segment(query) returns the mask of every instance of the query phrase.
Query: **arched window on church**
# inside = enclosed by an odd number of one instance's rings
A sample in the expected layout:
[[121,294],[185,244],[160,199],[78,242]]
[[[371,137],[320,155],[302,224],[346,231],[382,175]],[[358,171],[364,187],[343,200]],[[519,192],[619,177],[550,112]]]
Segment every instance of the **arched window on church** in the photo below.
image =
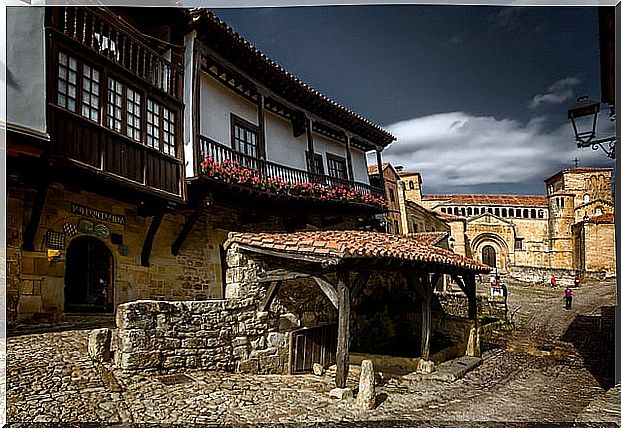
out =
[[506,208],[502,208],[502,217],[507,217],[507,210]]
[[446,213],[446,208],[445,207],[441,207],[441,209],[440,209],[442,213]]
[[514,217],[514,210],[513,208],[509,208],[508,213],[509,217]]
[[410,190],[414,190],[415,188],[414,182],[413,181],[409,181],[409,188]]
[[448,214],[452,214],[451,215],[453,214],[453,209],[452,207],[448,207],[447,210]]
[[474,209],[474,215],[479,215],[480,211],[479,213],[479,209],[480,208],[476,207]]
[[544,217],[544,210],[539,210],[538,214],[538,218],[541,219],[545,218]]
[[493,212],[493,208],[489,207],[488,206],[487,211],[488,213],[492,214]]
[[537,214],[536,213],[536,209],[531,209],[530,212],[530,217],[532,218],[536,218]]
[[516,208],[516,217],[521,218],[522,216],[522,209],[518,208],[517,210]]
[[595,214],[598,216],[602,215],[603,211],[602,213],[602,209],[603,208],[599,207],[597,208],[596,209]]
[[495,208],[494,211],[494,212],[496,216],[500,216],[500,210],[499,208]]
[[587,203],[590,202],[590,195],[587,193],[585,193],[583,197],[583,203]]
[[468,216],[472,216],[473,214],[472,208],[470,207],[468,207],[467,210],[467,214]]

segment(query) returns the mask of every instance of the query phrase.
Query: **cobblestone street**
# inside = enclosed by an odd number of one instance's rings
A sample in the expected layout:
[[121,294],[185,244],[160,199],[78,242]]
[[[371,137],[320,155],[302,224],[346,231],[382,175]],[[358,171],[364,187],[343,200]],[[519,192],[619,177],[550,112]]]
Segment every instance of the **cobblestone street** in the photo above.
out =
[[[162,375],[155,373],[126,374],[108,364],[97,364],[90,360],[86,351],[88,330],[70,329],[41,333],[14,331],[7,344],[8,382],[7,412],[9,422],[99,421],[104,422],[237,423],[265,423],[343,421],[435,420],[440,421],[560,421],[593,420],[593,414],[602,415],[602,422],[621,422],[619,413],[601,411],[580,415],[596,399],[598,409],[605,407],[605,393],[611,380],[605,368],[612,356],[612,349],[607,350],[608,342],[606,318],[600,317],[600,307],[613,305],[615,297],[614,282],[587,285],[575,290],[574,309],[565,312],[561,303],[562,289],[553,290],[536,287],[510,286],[509,309],[520,308],[515,316],[516,331],[491,333],[484,347],[483,364],[455,382],[410,381],[400,378],[387,378],[377,389],[379,406],[373,410],[362,410],[351,400],[334,400],[327,396],[334,384],[332,371],[323,376],[307,375],[286,376],[276,375],[257,376],[199,371],[186,371],[186,382],[166,386]],[[357,386],[357,371],[354,367],[348,380],[352,387]]]

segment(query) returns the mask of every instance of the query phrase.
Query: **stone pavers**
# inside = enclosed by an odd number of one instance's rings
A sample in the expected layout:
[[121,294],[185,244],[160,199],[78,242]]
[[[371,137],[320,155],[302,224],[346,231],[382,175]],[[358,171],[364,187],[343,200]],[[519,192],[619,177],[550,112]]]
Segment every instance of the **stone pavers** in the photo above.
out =
[[[40,334],[24,334],[8,338],[8,420],[18,422],[96,421],[107,422],[151,422],[189,424],[205,423],[234,424],[340,421],[385,421],[402,420],[425,421],[554,421],[597,420],[596,411],[590,412],[591,420],[585,416],[587,407],[606,392],[591,373],[581,354],[568,343],[564,354],[537,355],[527,352],[528,340],[534,345],[551,342],[561,344],[566,326],[578,312],[589,313],[611,301],[610,285],[577,290],[573,315],[562,310],[561,305],[546,298],[548,292],[535,289],[513,290],[513,299],[525,301],[514,339],[502,331],[496,337],[501,344],[511,344],[513,339],[521,343],[513,352],[498,346],[484,351],[482,364],[454,382],[413,381],[400,378],[387,378],[377,386],[378,406],[373,410],[362,409],[353,399],[341,401],[329,398],[328,393],[334,386],[334,370],[328,370],[323,376],[309,375],[284,376],[278,375],[256,376],[205,371],[184,371],[191,381],[167,386],[158,372],[125,373],[108,363],[100,364],[90,359],[87,352],[88,330],[72,330]],[[353,366],[347,385],[357,388],[359,371]]]
[[577,420],[582,421],[588,421],[592,422],[597,421],[601,421],[614,422],[620,426],[621,426],[621,382],[614,387],[608,390],[604,395],[597,398],[584,409],[578,417]]

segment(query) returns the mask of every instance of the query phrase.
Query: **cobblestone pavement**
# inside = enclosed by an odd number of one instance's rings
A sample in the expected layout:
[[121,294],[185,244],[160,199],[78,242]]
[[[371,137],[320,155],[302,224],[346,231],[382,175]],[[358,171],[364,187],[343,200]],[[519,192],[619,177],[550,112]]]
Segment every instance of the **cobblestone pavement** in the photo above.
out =
[[[589,338],[599,332],[583,331],[578,346],[567,340],[566,326],[575,324],[575,318],[599,313],[599,307],[613,304],[615,287],[611,282],[578,288],[573,311],[564,311],[561,306],[561,291],[515,286],[510,288],[509,306],[522,305],[516,319],[517,331],[492,334],[489,339],[493,344],[484,351],[484,363],[456,382],[407,381],[399,377],[389,378],[378,386],[378,407],[373,410],[362,410],[351,400],[337,401],[327,396],[334,384],[332,371],[323,376],[305,375],[288,376],[274,375],[257,376],[187,370],[188,382],[167,386],[159,373],[127,374],[108,364],[96,364],[88,358],[86,350],[88,330],[72,330],[16,335],[8,339],[8,384],[7,413],[9,421],[22,422],[98,421],[105,422],[174,422],[185,425],[199,423],[267,423],[341,421],[392,421],[397,420],[430,421],[557,421],[594,420],[593,413],[583,411],[590,403],[603,397],[605,390],[589,365],[580,343],[591,343]],[[358,371],[354,366],[348,380],[351,386],[357,386]],[[600,411],[603,421],[618,422],[618,416]],[[539,351],[538,346],[552,344],[553,351]]]

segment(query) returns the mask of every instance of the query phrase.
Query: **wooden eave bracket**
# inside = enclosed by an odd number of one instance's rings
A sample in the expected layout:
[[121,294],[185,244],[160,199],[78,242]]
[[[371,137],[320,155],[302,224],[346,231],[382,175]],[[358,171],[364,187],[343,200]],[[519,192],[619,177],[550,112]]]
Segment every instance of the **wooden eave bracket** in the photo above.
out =
[[153,217],[145,238],[142,249],[141,254],[141,265],[145,267],[149,267],[150,265],[149,260],[152,248],[154,238],[161,224],[164,215],[164,211],[160,211],[155,215]]
[[181,247],[189,235],[193,227],[199,219],[202,209],[202,205],[195,208],[187,219],[178,235],[174,241],[171,246],[171,252],[173,256],[177,256]]
[[22,246],[23,251],[34,251],[34,241],[39,224],[49,185],[49,181],[45,180],[38,186],[37,190],[29,219],[24,231],[24,236]]

